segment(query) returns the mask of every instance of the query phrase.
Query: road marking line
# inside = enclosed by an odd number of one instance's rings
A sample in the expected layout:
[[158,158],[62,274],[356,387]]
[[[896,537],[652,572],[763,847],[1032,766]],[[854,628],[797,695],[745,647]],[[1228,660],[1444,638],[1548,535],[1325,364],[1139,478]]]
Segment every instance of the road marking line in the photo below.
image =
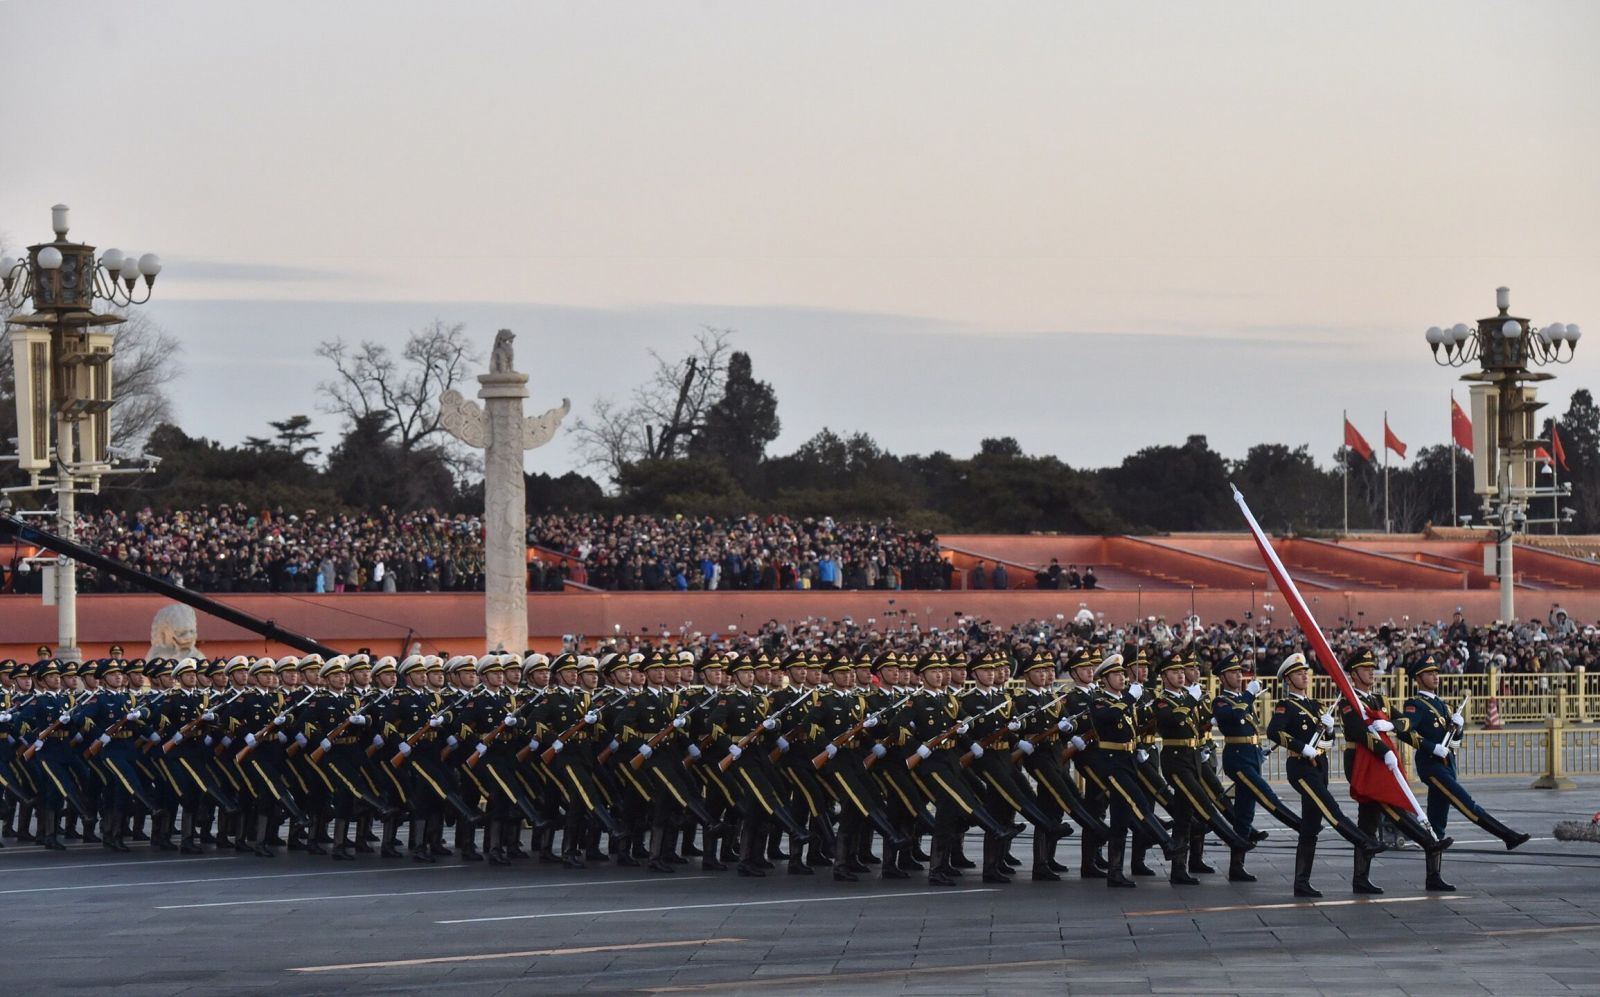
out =
[[997,963],[989,963],[876,971],[749,979],[718,983],[640,988],[639,993],[670,993],[752,989],[762,987],[803,985],[879,979],[891,979],[908,976],[938,974],[955,974],[1080,964],[1083,960],[1069,959],[1045,959]]
[[35,873],[48,873],[52,875],[84,869],[92,869],[109,867],[130,868],[141,868],[145,866],[169,864],[195,864],[207,862],[226,861],[231,862],[239,860],[233,856],[216,856],[210,857],[140,861],[136,859],[110,862],[75,865],[50,865],[24,869],[8,869],[0,870],[0,875],[13,875]]
[[[343,900],[381,898],[388,898],[504,891],[555,889],[570,887],[589,887],[624,884],[629,885],[644,885],[659,881],[634,878],[596,881],[578,880],[563,882],[453,889],[371,893],[363,894],[260,899],[155,906],[156,910],[171,910]],[[674,882],[714,878],[709,876],[693,876],[680,879]]]
[[634,943],[568,948],[548,949],[422,958],[389,961],[288,968],[290,972],[308,973],[407,967],[426,965],[522,958],[587,954],[604,952],[625,951],[738,943],[746,941],[742,938],[710,938],[692,940]]
[[1497,930],[1478,932],[1484,936],[1507,936],[1561,933],[1600,930],[1600,924],[1581,925]]
[[1418,896],[1363,899],[1311,901],[1267,904],[1232,905],[1129,912],[1125,913],[1125,918],[1190,915],[1194,914],[1256,910],[1309,909],[1317,908],[1436,901],[1460,899],[1469,899],[1468,895],[1450,894],[1435,894]]
[[463,924],[519,920],[650,912],[663,912],[702,909],[831,902],[859,902],[925,896],[948,896],[980,893],[999,892],[992,888],[959,890],[935,890],[887,894],[785,899],[778,900],[698,904],[576,911],[439,920],[435,924]]
[[467,868],[463,866],[418,866],[407,868],[271,874],[248,876],[205,878],[178,880],[104,883],[82,885],[0,890],[0,896],[11,895],[92,890],[119,889],[134,887],[152,887],[281,879],[427,871]]

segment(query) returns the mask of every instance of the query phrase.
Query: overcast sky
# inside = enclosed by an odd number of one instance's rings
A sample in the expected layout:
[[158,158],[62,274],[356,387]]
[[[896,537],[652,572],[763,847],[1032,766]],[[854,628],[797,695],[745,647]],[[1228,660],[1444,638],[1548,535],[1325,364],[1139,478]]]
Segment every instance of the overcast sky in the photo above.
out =
[[[152,316],[185,344],[178,407],[184,429],[232,442],[316,404],[316,342],[340,336],[394,343],[435,317],[467,323],[486,351],[497,326],[517,330],[519,365],[538,379],[530,408],[624,393],[648,371],[646,349],[683,350],[701,325],[730,326],[779,395],[783,451],[822,428],[868,431],[892,451],[972,453],[982,436],[1015,435],[1026,449],[1097,467],[1140,447],[1205,432],[1230,457],[1257,441],[1307,443],[1324,463],[1339,444],[1341,408],[1376,442],[1384,408],[1407,443],[1443,443],[1452,373],[1432,367],[1422,329],[1492,314],[1495,286],[1512,286],[1514,310],[1536,321],[1580,322],[1596,333],[1545,394],[1559,409],[1600,370],[1600,4],[1588,2],[1089,3],[469,2],[80,3],[0,1],[0,83],[7,97],[0,161],[0,239],[11,248],[49,238],[49,205],[72,205],[75,239],[164,255]],[[528,459],[529,470],[563,471],[575,463],[565,436]]]

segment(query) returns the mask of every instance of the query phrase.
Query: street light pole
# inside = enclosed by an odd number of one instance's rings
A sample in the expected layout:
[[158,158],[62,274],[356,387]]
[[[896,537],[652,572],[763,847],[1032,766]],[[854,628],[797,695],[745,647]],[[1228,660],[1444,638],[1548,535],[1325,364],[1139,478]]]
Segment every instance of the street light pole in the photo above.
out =
[[[79,491],[97,493],[103,476],[117,473],[110,452],[114,338],[109,328],[126,321],[120,316],[94,311],[96,300],[120,307],[147,302],[162,266],[158,256],[107,249],[96,259],[95,246],[68,241],[69,208],[59,203],[51,208],[55,241],[29,246],[26,258],[0,257],[0,304],[19,308],[31,299],[34,313],[7,320],[7,333],[13,353],[18,430],[17,463],[30,482],[6,491],[34,491],[48,486],[56,494],[56,534],[68,540],[75,540],[75,497]],[[58,619],[57,659],[82,661],[77,639],[76,566],[71,558],[56,559],[54,590]]]
[[1513,554],[1515,535],[1527,525],[1526,501],[1541,494],[1532,473],[1523,489],[1513,488],[1514,456],[1520,455],[1524,467],[1537,441],[1528,418],[1544,404],[1533,399],[1533,383],[1553,379],[1553,374],[1530,370],[1530,365],[1564,364],[1572,361],[1581,332],[1580,327],[1556,322],[1536,330],[1528,320],[1509,315],[1509,288],[1499,287],[1496,299],[1498,314],[1479,320],[1475,329],[1465,323],[1427,328],[1425,338],[1438,365],[1461,368],[1476,361],[1481,369],[1462,375],[1461,380],[1494,386],[1494,454],[1474,454],[1479,466],[1489,466],[1485,458],[1492,457],[1497,479],[1485,499],[1486,519],[1496,529],[1496,572],[1500,589],[1499,608],[1501,621],[1509,625],[1515,620]]

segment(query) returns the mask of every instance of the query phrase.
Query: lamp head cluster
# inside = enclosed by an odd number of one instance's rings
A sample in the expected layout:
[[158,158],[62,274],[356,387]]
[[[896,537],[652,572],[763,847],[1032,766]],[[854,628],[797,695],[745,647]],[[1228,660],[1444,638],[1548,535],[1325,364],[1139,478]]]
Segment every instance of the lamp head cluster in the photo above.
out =
[[1583,330],[1575,323],[1554,322],[1537,328],[1530,321],[1509,315],[1509,289],[1502,287],[1497,290],[1498,315],[1479,320],[1475,326],[1463,322],[1447,326],[1430,326],[1425,333],[1425,338],[1438,365],[1460,367],[1480,360],[1485,368],[1505,368],[1526,367],[1529,362],[1541,365],[1571,362]]
[[39,311],[89,310],[97,299],[117,307],[148,302],[155,280],[163,268],[160,258],[156,253],[135,253],[113,248],[104,251],[95,259],[95,247],[68,241],[69,207],[59,204],[52,207],[52,223],[56,241],[30,246],[26,257],[0,257],[0,302],[19,308],[31,299]]

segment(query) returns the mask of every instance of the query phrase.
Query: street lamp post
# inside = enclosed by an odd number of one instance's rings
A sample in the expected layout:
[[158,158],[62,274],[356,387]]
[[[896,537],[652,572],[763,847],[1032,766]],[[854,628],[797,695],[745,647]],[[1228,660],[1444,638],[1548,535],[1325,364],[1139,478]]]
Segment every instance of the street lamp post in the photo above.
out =
[[[32,299],[34,313],[10,319],[7,332],[13,354],[18,424],[16,463],[31,479],[20,491],[50,486],[57,497],[57,534],[74,539],[75,495],[98,492],[102,477],[115,472],[110,452],[110,409],[114,402],[112,371],[114,344],[110,328],[125,321],[121,316],[94,311],[96,300],[120,307],[148,302],[162,262],[154,253],[136,254],[108,248],[96,259],[94,246],[68,241],[69,207],[59,204],[51,208],[55,241],[29,246],[26,258],[0,257],[0,303],[18,309]],[[75,564],[71,559],[57,559],[54,590],[58,616],[57,656],[65,660],[82,660],[77,643]]]
[[[1479,369],[1462,375],[1461,379],[1483,387],[1493,402],[1493,442],[1473,449],[1482,469],[1495,468],[1494,479],[1483,490],[1486,518],[1496,529],[1497,550],[1496,565],[1500,591],[1500,619],[1509,625],[1514,619],[1513,543],[1516,534],[1527,527],[1526,501],[1541,494],[1528,471],[1528,459],[1538,442],[1530,418],[1544,403],[1535,400],[1536,382],[1553,379],[1553,374],[1530,370],[1530,365],[1544,366],[1571,362],[1582,331],[1576,324],[1555,323],[1536,329],[1528,319],[1510,316],[1509,288],[1497,288],[1497,314],[1478,321],[1475,329],[1464,323],[1429,327],[1424,336],[1439,366],[1464,367],[1477,361]],[[1525,486],[1513,487],[1514,457],[1520,458]]]

